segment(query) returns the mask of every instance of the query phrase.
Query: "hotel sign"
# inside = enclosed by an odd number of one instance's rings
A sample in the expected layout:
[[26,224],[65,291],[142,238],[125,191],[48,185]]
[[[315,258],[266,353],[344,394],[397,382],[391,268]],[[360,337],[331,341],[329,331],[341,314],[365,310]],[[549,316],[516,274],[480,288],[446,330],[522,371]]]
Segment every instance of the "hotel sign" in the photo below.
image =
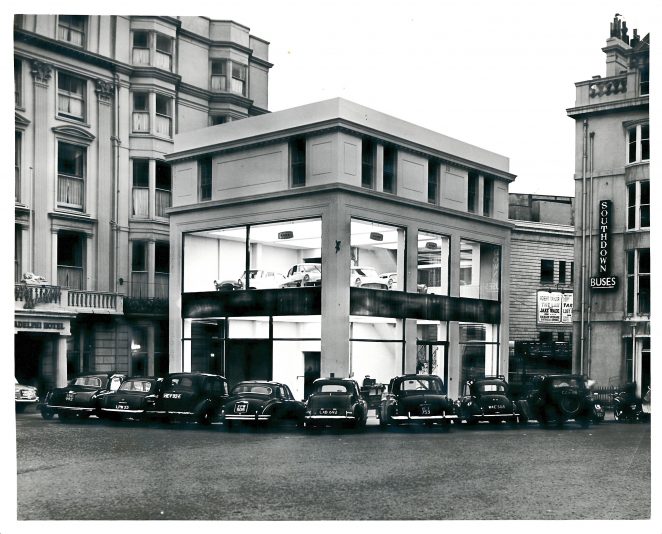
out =
[[610,240],[612,211],[612,202],[609,200],[601,200],[599,203],[599,231],[598,256],[597,260],[598,270],[598,275],[590,277],[590,288],[596,290],[601,289],[615,289],[617,285],[617,277],[611,275],[610,262],[611,264],[611,244]]

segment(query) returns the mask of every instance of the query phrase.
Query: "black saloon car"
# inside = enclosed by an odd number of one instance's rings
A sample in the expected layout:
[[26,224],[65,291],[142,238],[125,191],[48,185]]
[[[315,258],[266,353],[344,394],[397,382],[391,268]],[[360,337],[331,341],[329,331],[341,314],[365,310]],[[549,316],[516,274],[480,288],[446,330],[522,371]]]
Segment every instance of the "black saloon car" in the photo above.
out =
[[457,418],[452,400],[448,399],[442,379],[437,375],[409,374],[396,377],[390,380],[387,392],[382,401],[379,411],[380,426],[418,423],[430,425],[437,423],[448,429],[451,422]]
[[47,393],[44,404],[40,405],[41,415],[46,419],[51,419],[56,412],[61,420],[74,417],[87,417],[98,414],[98,402],[101,395],[105,393],[117,390],[127,375],[116,373],[93,373],[79,376],[69,381],[65,387],[55,388]]
[[228,388],[226,379],[218,375],[202,373],[173,373],[164,379],[153,410],[146,411],[145,416],[150,416],[168,421],[179,420],[196,422],[204,425],[208,425],[220,419],[220,411],[228,396]]
[[111,392],[99,395],[99,416],[105,418],[119,420],[128,418],[137,419],[145,418],[145,414],[155,409],[160,386],[162,382],[162,378],[144,377],[133,377],[125,380],[115,392]]
[[368,408],[365,400],[361,397],[358,384],[355,380],[339,378],[320,378],[313,382],[313,389],[306,402],[305,421],[305,427],[310,428],[321,426],[339,424],[356,428],[362,428],[366,425]]
[[267,423],[274,425],[287,421],[292,421],[298,426],[303,426],[305,410],[305,406],[303,402],[295,400],[289,387],[281,383],[270,381],[243,381],[233,387],[222,411],[221,418],[228,429],[236,422],[253,423]]
[[532,384],[532,388],[527,397],[527,401],[530,417],[537,420],[543,427],[553,423],[560,427],[566,421],[573,420],[579,423],[582,427],[587,427],[591,421],[598,423],[604,416],[604,412],[588,389],[586,377],[579,375],[549,375],[535,377]]
[[457,409],[458,419],[474,425],[480,421],[488,421],[492,423],[500,423],[504,421],[513,422],[524,422],[528,420],[525,412],[520,403],[512,399],[508,385],[503,377],[488,377],[467,381],[464,388],[464,394],[457,402]]

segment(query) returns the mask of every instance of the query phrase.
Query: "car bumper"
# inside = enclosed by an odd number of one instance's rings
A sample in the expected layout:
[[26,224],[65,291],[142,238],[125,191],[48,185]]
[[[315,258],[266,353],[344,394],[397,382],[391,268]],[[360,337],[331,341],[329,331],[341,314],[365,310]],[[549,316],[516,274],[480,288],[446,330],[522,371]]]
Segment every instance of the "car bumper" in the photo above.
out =
[[50,405],[45,406],[50,410],[54,410],[60,412],[60,411],[64,412],[81,413],[92,413],[96,412],[96,408],[92,407],[84,407],[68,406]]
[[271,419],[271,415],[260,414],[256,414],[252,415],[248,414],[242,415],[231,414],[223,416],[223,420],[230,421],[244,421],[248,422],[261,421],[267,421]]
[[139,414],[144,414],[145,410],[141,409],[139,410],[127,409],[105,408],[103,408],[99,409],[103,412],[121,413],[134,414],[132,415]]
[[457,415],[429,415],[421,416],[406,414],[408,415],[394,415],[389,418],[395,421],[439,421],[457,419]]
[[326,420],[331,421],[338,421],[342,420],[349,421],[354,421],[358,419],[352,415],[306,415],[304,419],[307,421],[322,421]]
[[16,398],[15,400],[16,404],[37,404],[38,402],[38,398],[32,399]]

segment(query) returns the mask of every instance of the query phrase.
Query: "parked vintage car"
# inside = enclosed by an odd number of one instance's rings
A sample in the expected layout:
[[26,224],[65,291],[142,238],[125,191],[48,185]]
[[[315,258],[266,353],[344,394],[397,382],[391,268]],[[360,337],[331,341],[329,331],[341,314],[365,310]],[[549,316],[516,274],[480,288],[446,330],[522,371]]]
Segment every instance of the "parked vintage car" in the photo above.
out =
[[[248,270],[248,289],[273,289],[281,287],[286,278],[280,273],[255,269]],[[244,289],[247,285],[246,278],[246,272],[237,280],[227,280],[220,282],[214,281],[216,289],[220,291],[229,290],[237,290]]]
[[648,386],[647,390],[642,400],[642,411],[643,415],[642,420],[645,422],[650,422],[651,418],[651,388],[652,387]]
[[303,263],[292,266],[289,270],[284,280],[280,285],[281,288],[315,286],[321,285],[322,269],[321,263]]
[[221,418],[226,428],[231,428],[234,423],[266,423],[274,425],[289,421],[294,423],[298,426],[303,426],[305,411],[305,403],[295,400],[290,389],[286,384],[270,381],[242,381],[233,387],[221,413]]
[[351,267],[350,280],[350,285],[354,287],[360,287],[374,289],[388,290],[389,286],[387,281],[379,275],[375,269],[370,267],[353,266],[355,267]]
[[533,379],[532,387],[526,398],[528,408],[531,419],[536,419],[543,427],[553,423],[560,427],[567,421],[574,420],[583,427],[588,427],[591,422],[598,423],[604,418],[604,409],[590,392],[587,385],[587,380],[584,375],[556,375],[538,376]]
[[132,377],[123,381],[117,391],[99,394],[99,417],[116,420],[129,419],[144,419],[149,412],[155,409],[159,391],[163,379],[151,377]]
[[393,425],[420,423],[429,425],[440,424],[445,429],[449,429],[451,421],[457,420],[454,402],[447,397],[445,385],[438,375],[416,374],[401,375],[391,379],[386,393],[382,401],[379,411],[379,421],[382,428]]
[[206,425],[219,420],[221,409],[228,397],[228,389],[227,380],[222,376],[204,373],[172,373],[164,379],[159,391],[154,409],[145,411],[145,417],[152,417],[167,421],[181,420],[195,422]]
[[60,419],[66,419],[74,417],[87,417],[98,414],[98,400],[103,393],[110,392],[117,390],[126,378],[126,374],[116,373],[92,373],[79,376],[70,380],[66,386],[61,388],[55,388],[48,392],[44,404],[39,407],[43,418],[50,419],[56,412]]
[[526,423],[528,419],[523,401],[517,401],[512,398],[508,385],[503,376],[487,377],[467,381],[464,386],[463,396],[456,401],[458,419],[464,421],[468,424],[475,424],[481,421],[488,421],[492,423],[500,423],[504,421]]
[[[378,275],[381,279],[386,281],[389,290],[398,290],[398,277],[397,273],[393,272],[389,272]],[[417,292],[423,294],[428,293],[428,287],[424,284],[417,284]]]
[[365,400],[361,397],[358,384],[355,380],[340,378],[318,378],[313,383],[313,389],[306,402],[305,408],[305,428],[311,428],[329,425],[339,424],[356,428],[362,428],[366,426],[368,408]]
[[37,394],[37,388],[33,386],[20,384],[15,378],[15,411],[19,413],[23,412],[28,406],[36,406],[39,400]]

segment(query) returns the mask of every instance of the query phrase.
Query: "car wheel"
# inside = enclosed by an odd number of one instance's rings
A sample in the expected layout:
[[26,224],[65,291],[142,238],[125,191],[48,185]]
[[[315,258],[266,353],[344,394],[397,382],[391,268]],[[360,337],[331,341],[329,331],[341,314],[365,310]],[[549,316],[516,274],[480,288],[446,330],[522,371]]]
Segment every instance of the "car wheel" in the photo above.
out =
[[47,408],[43,408],[39,411],[41,412],[41,417],[46,420],[50,420],[54,418],[55,413],[51,410]]
[[201,425],[207,426],[211,424],[213,416],[213,414],[212,410],[207,408],[201,411],[197,418],[197,422]]
[[620,421],[622,417],[622,411],[619,409],[615,408],[614,411],[614,418],[616,421]]

